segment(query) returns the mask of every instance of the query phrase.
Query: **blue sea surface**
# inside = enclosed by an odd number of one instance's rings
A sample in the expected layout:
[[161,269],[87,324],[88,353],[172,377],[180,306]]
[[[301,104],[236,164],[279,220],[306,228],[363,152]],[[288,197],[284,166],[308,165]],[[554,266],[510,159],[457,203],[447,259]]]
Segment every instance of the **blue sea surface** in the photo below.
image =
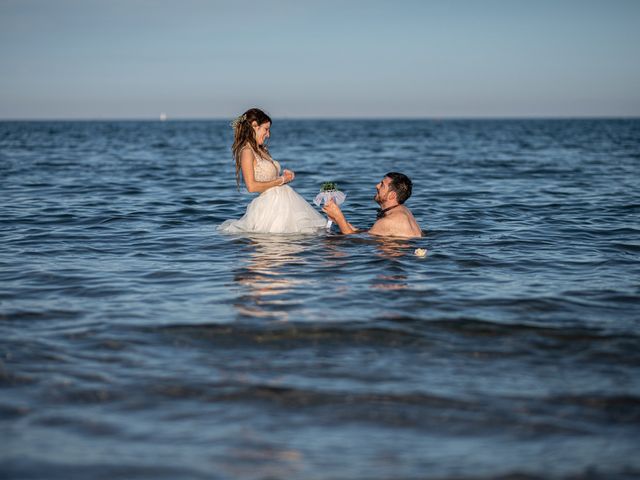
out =
[[[350,223],[365,229],[375,221],[375,184],[389,171],[405,172],[415,184],[407,204],[426,233],[422,239],[402,240],[328,232],[310,236],[224,235],[215,229],[223,220],[240,217],[253,196],[236,188],[230,148],[233,134],[226,121],[113,122],[0,122],[0,477],[22,479],[595,479],[640,478],[640,119],[521,120],[275,120],[269,147],[274,157],[297,174],[292,186],[311,203],[323,181],[335,181],[348,196],[343,209]],[[429,250],[424,259],[413,254],[416,247]]]

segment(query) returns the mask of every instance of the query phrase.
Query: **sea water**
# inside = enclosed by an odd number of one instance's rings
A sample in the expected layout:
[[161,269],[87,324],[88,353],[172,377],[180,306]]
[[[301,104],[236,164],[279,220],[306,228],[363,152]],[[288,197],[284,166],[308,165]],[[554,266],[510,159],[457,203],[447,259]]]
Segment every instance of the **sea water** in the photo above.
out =
[[[223,235],[215,227],[227,218],[239,218],[253,196],[236,187],[230,148],[233,135],[227,121],[109,122],[0,122],[0,472],[4,478],[53,479],[355,479],[632,478],[640,474],[640,120],[275,120],[270,143],[272,156],[297,174],[292,186],[311,203],[323,181],[335,181],[348,197],[342,208],[351,224],[366,229],[375,221],[375,184],[389,171],[404,172],[414,181],[413,196],[406,202],[425,232],[423,239],[397,240],[329,232],[311,236]],[[428,250],[426,258],[413,255],[416,247]]]

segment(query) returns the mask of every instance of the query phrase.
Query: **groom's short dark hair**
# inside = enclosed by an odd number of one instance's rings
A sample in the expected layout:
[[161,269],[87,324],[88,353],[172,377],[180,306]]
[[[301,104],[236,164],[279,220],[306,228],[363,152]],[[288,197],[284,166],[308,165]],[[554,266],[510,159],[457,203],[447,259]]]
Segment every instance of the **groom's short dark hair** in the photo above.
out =
[[410,179],[405,175],[401,173],[395,172],[388,172],[385,176],[391,179],[389,187],[392,191],[396,192],[398,204],[402,204],[411,196],[412,192],[412,183]]

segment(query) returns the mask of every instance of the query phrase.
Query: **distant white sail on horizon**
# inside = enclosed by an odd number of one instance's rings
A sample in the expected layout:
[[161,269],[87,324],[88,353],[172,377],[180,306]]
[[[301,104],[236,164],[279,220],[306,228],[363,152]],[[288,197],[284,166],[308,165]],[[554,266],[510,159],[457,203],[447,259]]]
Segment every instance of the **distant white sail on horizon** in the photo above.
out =
[[168,117],[167,117],[166,113],[162,112],[161,114],[160,112],[160,121],[166,121]]

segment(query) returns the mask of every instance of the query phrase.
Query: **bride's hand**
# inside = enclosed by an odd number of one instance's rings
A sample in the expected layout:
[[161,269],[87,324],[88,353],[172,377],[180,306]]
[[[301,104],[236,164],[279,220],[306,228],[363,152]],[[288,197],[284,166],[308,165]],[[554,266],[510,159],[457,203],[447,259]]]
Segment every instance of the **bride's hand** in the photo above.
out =
[[295,176],[295,174],[293,171],[286,169],[283,172],[283,177],[285,178],[285,182],[288,183],[294,180]]

